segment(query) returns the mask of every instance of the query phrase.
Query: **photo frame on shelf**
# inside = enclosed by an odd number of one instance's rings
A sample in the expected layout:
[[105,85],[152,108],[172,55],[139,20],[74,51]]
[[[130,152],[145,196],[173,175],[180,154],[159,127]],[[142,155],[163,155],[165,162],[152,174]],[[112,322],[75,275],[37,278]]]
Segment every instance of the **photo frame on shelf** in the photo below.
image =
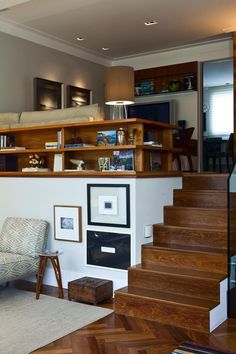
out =
[[127,184],[87,184],[87,198],[88,220],[88,225],[94,225],[109,226],[129,228],[130,226],[130,186]]
[[72,206],[54,205],[54,239],[57,240],[76,242],[82,242],[82,208],[78,206]]
[[53,81],[45,79],[39,78],[35,78],[34,81],[34,110],[37,111],[41,111],[59,109],[63,108],[63,83]]
[[92,103],[92,99],[91,98],[92,94],[91,90],[83,88],[77,87],[70,85],[68,85],[67,88],[67,107],[74,107],[88,105]]

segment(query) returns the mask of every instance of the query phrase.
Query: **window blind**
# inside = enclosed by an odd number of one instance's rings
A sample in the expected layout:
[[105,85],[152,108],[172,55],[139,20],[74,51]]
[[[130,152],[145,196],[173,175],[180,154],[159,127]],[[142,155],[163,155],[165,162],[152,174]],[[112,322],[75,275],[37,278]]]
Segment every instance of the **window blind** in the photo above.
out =
[[233,85],[223,85],[225,86],[210,87],[208,90],[209,109],[207,113],[207,120],[206,125],[207,131],[209,136],[229,136],[230,133],[233,132]]

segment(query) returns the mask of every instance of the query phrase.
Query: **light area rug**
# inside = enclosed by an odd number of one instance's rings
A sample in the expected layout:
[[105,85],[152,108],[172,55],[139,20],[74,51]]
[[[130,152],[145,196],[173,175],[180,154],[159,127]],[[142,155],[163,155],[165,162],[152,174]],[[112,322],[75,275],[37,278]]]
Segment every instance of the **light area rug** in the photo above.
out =
[[99,319],[113,312],[112,310],[107,309],[90,305],[83,304],[44,295],[40,295],[40,300],[35,300],[35,293],[9,288],[0,288],[0,354],[27,354],[58,339]]

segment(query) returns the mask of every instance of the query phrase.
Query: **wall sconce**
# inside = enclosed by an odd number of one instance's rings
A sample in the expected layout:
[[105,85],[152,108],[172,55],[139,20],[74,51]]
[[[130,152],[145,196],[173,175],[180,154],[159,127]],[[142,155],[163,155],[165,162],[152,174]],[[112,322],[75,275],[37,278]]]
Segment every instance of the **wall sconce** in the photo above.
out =
[[105,76],[105,104],[113,106],[112,119],[127,119],[127,112],[126,105],[133,104],[134,102],[134,68],[127,66],[114,66],[106,69]]

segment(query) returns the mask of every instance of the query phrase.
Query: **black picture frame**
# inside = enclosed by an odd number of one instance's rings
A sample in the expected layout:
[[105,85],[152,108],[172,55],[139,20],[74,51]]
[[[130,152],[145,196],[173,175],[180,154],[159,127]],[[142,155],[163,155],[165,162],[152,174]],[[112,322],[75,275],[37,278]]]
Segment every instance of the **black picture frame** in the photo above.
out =
[[67,88],[67,108],[72,107],[82,106],[91,104],[91,90],[74,86],[70,85],[68,85]]
[[126,228],[130,228],[130,186],[127,184],[87,184],[87,205],[88,225],[108,226]]
[[40,78],[34,78],[34,110],[37,111],[41,111],[59,109],[63,108],[62,105],[62,93],[63,83],[58,82]]

